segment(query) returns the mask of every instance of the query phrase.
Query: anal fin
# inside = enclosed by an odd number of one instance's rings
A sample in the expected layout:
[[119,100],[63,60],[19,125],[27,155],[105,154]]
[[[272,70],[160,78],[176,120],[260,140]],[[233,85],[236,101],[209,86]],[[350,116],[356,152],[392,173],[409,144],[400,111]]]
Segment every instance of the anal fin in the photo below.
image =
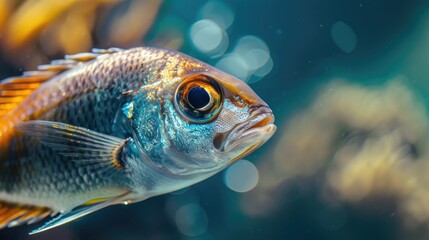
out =
[[51,220],[46,223],[41,227],[30,232],[30,235],[40,233],[65,224],[87,215],[94,212],[106,207],[113,205],[122,203],[127,201],[127,195],[129,195],[129,191],[123,194],[112,198],[110,198],[105,201],[99,202],[95,204],[89,205],[81,205],[69,212],[63,213]]
[[29,223],[34,223],[44,218],[53,213],[55,213],[51,209],[44,207],[16,204],[4,202],[0,202],[0,229],[17,226],[26,223],[31,224]]

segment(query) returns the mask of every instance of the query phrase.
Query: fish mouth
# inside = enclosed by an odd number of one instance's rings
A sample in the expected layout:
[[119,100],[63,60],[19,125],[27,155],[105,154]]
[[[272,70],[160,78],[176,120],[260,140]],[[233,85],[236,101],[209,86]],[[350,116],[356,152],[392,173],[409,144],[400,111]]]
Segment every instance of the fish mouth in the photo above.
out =
[[275,119],[272,110],[267,106],[258,106],[251,109],[251,117],[247,120],[234,126],[230,131],[219,133],[215,136],[213,142],[216,149],[221,152],[227,152],[232,150],[238,147],[245,147],[244,151],[237,156],[239,157],[246,155],[255,150],[268,140],[274,133],[277,127],[273,124]]

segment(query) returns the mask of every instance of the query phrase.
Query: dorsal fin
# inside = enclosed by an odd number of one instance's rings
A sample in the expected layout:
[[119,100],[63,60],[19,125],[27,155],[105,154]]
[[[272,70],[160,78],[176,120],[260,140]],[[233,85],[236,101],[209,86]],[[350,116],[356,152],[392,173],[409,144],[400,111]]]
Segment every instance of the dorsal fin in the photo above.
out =
[[14,204],[5,202],[0,202],[0,229],[17,226],[25,223],[29,224],[34,223],[41,220],[49,215],[53,216],[57,214],[57,213],[48,208],[44,207],[40,207],[25,205]]
[[92,52],[88,52],[71,55],[66,55],[64,59],[54,60],[49,64],[39,66],[35,71],[25,71],[22,76],[12,77],[3,80],[0,84],[0,117],[2,117],[18,105],[30,95],[35,90],[40,87],[40,85],[57,75],[74,67],[82,63],[90,61],[95,59],[102,55],[105,55],[117,52],[123,50],[118,48],[111,48],[107,49],[92,49]]

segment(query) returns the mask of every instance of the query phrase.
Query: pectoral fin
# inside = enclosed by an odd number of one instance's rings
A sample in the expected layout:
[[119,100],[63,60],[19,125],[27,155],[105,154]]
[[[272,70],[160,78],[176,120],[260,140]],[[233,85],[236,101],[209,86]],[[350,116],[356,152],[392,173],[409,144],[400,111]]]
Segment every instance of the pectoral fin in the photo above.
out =
[[[121,158],[124,147],[129,140],[119,138],[83,128],[63,123],[38,120],[21,123],[17,125],[17,130],[26,135],[37,138],[43,145],[52,149],[64,157],[80,164],[95,164],[99,166],[98,171],[104,171],[104,173],[114,170],[119,170],[124,168],[124,164]],[[59,215],[40,228],[33,231],[29,234],[33,234],[45,231],[72,221],[108,206],[120,203],[125,202],[129,191],[119,196],[106,199],[93,199],[70,211]]]
[[119,138],[76,126],[58,122],[35,120],[17,124],[17,130],[26,135],[38,138],[42,144],[54,150],[65,157],[81,164],[95,164],[99,165],[106,170],[119,169],[124,168],[122,154],[123,148],[129,140]]
[[46,223],[41,227],[30,232],[29,234],[32,235],[38,233],[43,232],[48,230],[70,222],[82,217],[99,210],[108,206],[126,202],[129,192],[126,193],[113,198],[108,199],[108,200],[91,205],[83,205],[76,208],[69,212],[63,213],[51,220]]

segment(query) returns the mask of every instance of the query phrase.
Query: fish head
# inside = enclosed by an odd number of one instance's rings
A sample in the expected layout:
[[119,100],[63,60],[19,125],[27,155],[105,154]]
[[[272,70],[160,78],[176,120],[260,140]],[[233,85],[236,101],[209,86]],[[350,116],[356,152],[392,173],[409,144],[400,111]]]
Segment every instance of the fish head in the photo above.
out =
[[161,81],[152,95],[152,100],[148,101],[148,96],[152,93],[145,93],[146,105],[140,120],[136,119],[136,130],[140,144],[154,166],[161,168],[175,175],[185,176],[210,172],[214,174],[235,161],[248,155],[267,141],[274,133],[276,129],[273,112],[263,100],[244,82],[217,69],[189,57],[185,59],[187,64],[180,67],[180,63],[175,65],[178,69],[173,70],[182,73],[175,78],[167,81]]

